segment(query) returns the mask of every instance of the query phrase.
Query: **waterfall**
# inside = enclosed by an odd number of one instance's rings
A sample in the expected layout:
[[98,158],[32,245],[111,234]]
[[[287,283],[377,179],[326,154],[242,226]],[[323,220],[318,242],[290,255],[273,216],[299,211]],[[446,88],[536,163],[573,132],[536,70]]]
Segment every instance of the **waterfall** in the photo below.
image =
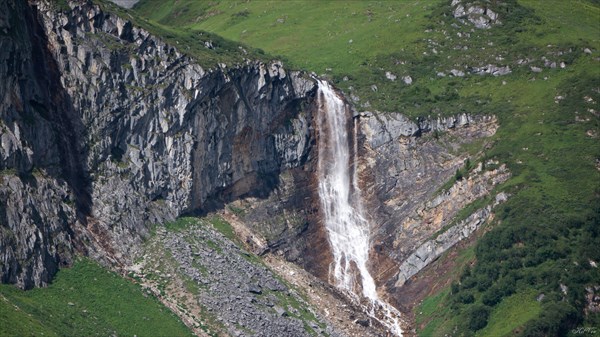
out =
[[[353,148],[350,152],[351,143],[348,137],[348,107],[327,82],[319,80],[318,105],[319,142],[318,147],[318,190],[324,222],[333,255],[333,261],[330,267],[330,273],[336,286],[358,297],[361,295],[358,291],[362,289],[362,297],[368,300],[369,304],[367,310],[372,317],[378,320],[397,336],[401,336],[402,332],[399,323],[399,314],[397,310],[379,298],[374,280],[367,267],[369,259],[370,241],[370,226],[364,214],[356,173],[357,154],[356,135],[352,140]],[[360,280],[360,288],[356,281]]]

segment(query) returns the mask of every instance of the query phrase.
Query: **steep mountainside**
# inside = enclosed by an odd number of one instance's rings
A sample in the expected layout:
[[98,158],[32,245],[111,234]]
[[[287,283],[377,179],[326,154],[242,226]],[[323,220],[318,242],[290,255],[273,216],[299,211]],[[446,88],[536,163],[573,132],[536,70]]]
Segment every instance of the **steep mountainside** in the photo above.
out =
[[279,172],[303,164],[309,148],[309,129],[303,107],[308,104],[314,84],[299,72],[286,73],[279,63],[267,64],[252,61],[230,68],[225,65],[207,70],[131,23],[101,10],[98,6],[84,2],[65,12],[46,2],[4,1],[2,65],[2,175],[1,202],[2,279],[26,288],[47,283],[60,264],[69,264],[74,249],[112,263],[127,262],[148,232],[148,225],[173,219],[181,213],[214,208],[221,202],[243,195],[262,195],[273,188]]
[[[481,0],[374,2],[220,2],[142,0],[129,11],[104,0],[2,0],[0,4],[0,279],[24,289],[49,285],[60,268],[89,264],[78,256],[88,256],[141,286],[130,291],[159,299],[196,335],[350,335],[375,336],[389,333],[390,327],[375,318],[389,302],[401,311],[403,335],[524,336],[572,335],[592,332],[600,321],[600,234],[600,56],[600,7],[593,1],[557,2]],[[323,90],[323,77],[341,89],[328,89],[338,102],[348,137],[350,202],[359,201],[364,209],[366,266],[377,288],[378,313],[368,312],[369,303],[356,292],[335,288],[331,238],[320,193],[319,163],[334,161],[319,154],[336,152],[322,140],[329,136],[318,117],[328,106]],[[0,321],[28,315],[27,331],[57,332],[70,318],[45,319],[37,308],[45,305],[43,297],[32,297],[1,287]],[[92,302],[66,300],[78,324],[85,321]],[[107,317],[101,329],[119,334],[131,332]],[[256,47],[281,56],[283,64]],[[347,272],[361,268],[354,259]],[[348,282],[362,289],[364,279]]]
[[[331,79],[354,105],[360,123],[362,151],[360,170],[374,230],[372,241],[372,272],[384,286],[391,301],[414,311],[417,331],[427,335],[459,334],[504,335],[545,335],[566,334],[574,328],[597,325],[598,256],[598,216],[600,173],[598,169],[599,89],[600,11],[597,1],[449,1],[354,2],[339,4],[324,2],[307,6],[299,2],[215,2],[199,4],[193,1],[170,2],[143,0],[134,9],[158,23],[186,31],[205,30],[282,55],[296,66],[309,69]],[[450,115],[448,125],[470,126],[428,131],[420,126]],[[325,276],[329,271],[324,266],[314,272]],[[477,115],[487,116],[487,121],[479,125]],[[407,123],[397,112],[413,120]]]

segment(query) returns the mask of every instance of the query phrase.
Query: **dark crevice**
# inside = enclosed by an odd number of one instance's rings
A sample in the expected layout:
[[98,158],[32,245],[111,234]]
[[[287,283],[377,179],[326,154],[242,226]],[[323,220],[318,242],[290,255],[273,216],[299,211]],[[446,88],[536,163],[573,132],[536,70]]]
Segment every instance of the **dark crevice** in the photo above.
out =
[[91,214],[92,199],[91,194],[91,182],[84,167],[85,159],[84,151],[81,147],[84,130],[83,122],[73,106],[70,97],[61,84],[59,67],[49,48],[48,41],[39,18],[37,6],[30,4],[30,10],[25,11],[26,21],[30,27],[28,31],[32,48],[31,52],[33,73],[37,75],[36,79],[39,91],[44,97],[40,100],[48,104],[44,110],[45,117],[52,126],[59,151],[62,165],[61,170],[61,176],[66,182],[76,197],[75,203],[78,217],[81,223],[86,223],[86,217]]

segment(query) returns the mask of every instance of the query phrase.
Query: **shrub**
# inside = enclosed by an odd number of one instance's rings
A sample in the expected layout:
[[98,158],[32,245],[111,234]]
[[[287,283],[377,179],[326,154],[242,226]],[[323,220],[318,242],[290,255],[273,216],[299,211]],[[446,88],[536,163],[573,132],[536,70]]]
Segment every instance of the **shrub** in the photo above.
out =
[[487,306],[479,304],[475,304],[467,311],[468,321],[468,326],[471,331],[477,331],[483,328],[487,325],[490,312],[490,308]]
[[451,285],[451,294],[453,295],[458,293],[459,291],[459,285],[457,283],[453,282]]
[[581,319],[577,313],[577,310],[572,306],[564,302],[552,302],[544,306],[542,313],[539,318],[533,320],[526,325],[521,336],[533,337],[542,336],[560,336],[565,335],[574,327],[578,324]]
[[474,298],[473,294],[469,291],[463,291],[458,294],[458,298],[457,299],[460,303],[467,304],[473,303],[475,299]]
[[483,293],[482,298],[482,302],[487,305],[490,306],[494,306],[502,300],[504,294],[500,288],[496,286],[491,286],[487,291]]
[[481,292],[482,292],[488,289],[492,284],[492,280],[488,277],[485,275],[478,275],[477,278],[477,290]]
[[476,277],[467,277],[461,284],[462,288],[465,289],[470,289],[476,286],[478,282]]
[[455,173],[455,180],[458,181],[462,180],[463,178],[463,174],[461,170],[457,169]]

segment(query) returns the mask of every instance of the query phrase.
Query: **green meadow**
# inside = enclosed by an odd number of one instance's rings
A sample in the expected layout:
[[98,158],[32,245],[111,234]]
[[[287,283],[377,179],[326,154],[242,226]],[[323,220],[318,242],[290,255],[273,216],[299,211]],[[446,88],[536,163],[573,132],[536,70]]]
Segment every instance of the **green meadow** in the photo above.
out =
[[40,288],[24,291],[10,285],[0,285],[0,323],[0,336],[109,336],[113,335],[126,336],[193,336],[186,326],[170,310],[162,305],[155,297],[143,291],[141,287],[102,267],[86,258],[79,258],[71,268],[64,268],[59,271],[51,284],[46,288]]

